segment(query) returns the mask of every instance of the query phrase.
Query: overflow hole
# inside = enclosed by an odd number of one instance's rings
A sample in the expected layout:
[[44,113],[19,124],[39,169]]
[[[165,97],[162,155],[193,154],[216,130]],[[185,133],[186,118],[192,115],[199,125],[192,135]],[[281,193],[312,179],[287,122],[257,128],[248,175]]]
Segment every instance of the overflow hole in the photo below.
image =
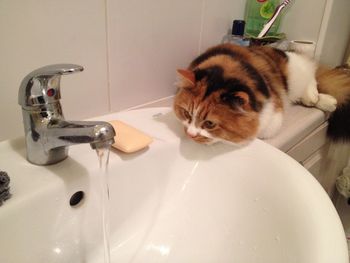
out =
[[84,192],[82,191],[78,191],[72,195],[69,202],[71,207],[74,207],[81,203],[82,199],[83,201],[84,196]]

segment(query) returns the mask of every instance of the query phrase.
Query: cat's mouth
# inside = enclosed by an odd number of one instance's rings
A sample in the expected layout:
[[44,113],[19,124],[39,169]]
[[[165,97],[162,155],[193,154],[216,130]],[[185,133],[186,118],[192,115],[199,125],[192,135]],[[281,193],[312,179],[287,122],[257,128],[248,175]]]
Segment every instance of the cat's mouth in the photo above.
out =
[[192,136],[188,134],[187,134],[189,138],[190,138],[196,142],[198,143],[205,144],[210,144],[214,141],[212,140],[214,139],[203,136],[200,135]]
[[184,127],[185,134],[191,139],[198,143],[205,144],[211,144],[215,142],[216,140],[210,137],[200,134],[202,133],[197,133],[191,134],[193,133],[189,132],[188,127]]

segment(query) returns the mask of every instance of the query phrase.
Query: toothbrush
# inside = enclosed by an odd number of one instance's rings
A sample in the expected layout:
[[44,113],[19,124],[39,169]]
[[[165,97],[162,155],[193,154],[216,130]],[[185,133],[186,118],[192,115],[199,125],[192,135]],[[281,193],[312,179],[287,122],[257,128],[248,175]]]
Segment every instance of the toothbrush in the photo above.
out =
[[274,13],[270,19],[265,25],[261,31],[258,36],[258,38],[260,38],[266,35],[269,30],[273,24],[283,8],[287,6],[292,0],[284,0],[281,4],[277,6]]

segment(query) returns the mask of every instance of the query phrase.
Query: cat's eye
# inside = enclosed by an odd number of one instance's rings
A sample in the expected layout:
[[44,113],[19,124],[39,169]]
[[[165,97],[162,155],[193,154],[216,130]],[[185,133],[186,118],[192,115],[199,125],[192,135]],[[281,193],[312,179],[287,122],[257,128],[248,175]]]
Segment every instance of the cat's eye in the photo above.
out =
[[183,110],[184,117],[189,120],[191,120],[192,116],[191,115],[187,110]]
[[207,120],[205,122],[204,120],[202,127],[206,129],[213,129],[216,125],[217,124],[211,121]]

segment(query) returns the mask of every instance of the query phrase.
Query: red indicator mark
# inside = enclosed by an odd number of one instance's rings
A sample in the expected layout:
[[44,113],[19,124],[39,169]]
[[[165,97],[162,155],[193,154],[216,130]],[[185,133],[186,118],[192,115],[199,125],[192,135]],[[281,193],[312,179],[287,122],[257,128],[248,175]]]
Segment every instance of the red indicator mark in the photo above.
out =
[[47,92],[47,96],[51,97],[55,95],[55,90],[53,89],[48,89]]

